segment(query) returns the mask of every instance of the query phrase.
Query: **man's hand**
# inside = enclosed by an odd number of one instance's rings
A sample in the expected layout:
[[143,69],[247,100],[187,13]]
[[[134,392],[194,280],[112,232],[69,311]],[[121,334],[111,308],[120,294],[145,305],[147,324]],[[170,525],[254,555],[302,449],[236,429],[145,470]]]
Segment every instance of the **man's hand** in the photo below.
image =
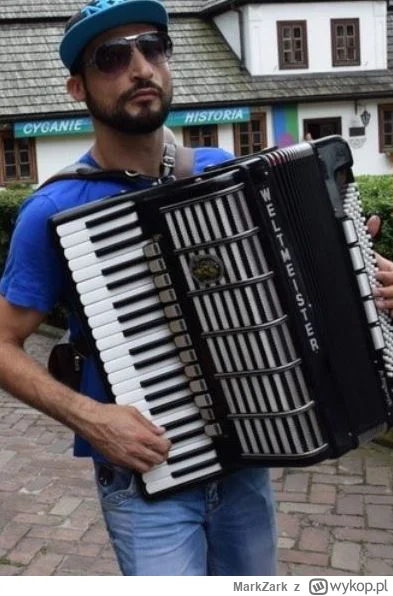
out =
[[97,404],[97,418],[95,415],[83,434],[94,446],[94,447],[114,464],[133,469],[142,473],[149,471],[153,466],[163,462],[167,459],[169,449],[171,445],[170,441],[162,436],[166,429],[156,426],[146,418],[134,407],[111,404]]
[[[379,270],[376,275],[376,279],[383,285],[381,287],[375,288],[374,293],[377,305],[381,310],[392,311],[393,309],[393,262],[383,257],[377,253],[375,253],[377,264]],[[367,228],[373,238],[376,236],[380,229],[381,221],[379,217],[374,215],[367,220]]]

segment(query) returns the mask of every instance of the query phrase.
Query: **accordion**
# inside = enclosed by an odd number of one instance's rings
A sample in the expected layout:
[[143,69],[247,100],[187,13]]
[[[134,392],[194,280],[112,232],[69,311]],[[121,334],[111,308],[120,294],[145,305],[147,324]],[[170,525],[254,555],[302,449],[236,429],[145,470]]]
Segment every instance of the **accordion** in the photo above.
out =
[[126,192],[57,214],[49,222],[67,270],[83,329],[110,397],[120,405],[133,405],[156,424],[164,427],[172,445],[167,461],[141,476],[141,488],[146,498],[161,496],[207,480],[246,465],[281,466],[305,466],[344,454],[389,428],[392,420],[393,329],[388,315],[376,309],[371,289],[377,285],[374,253],[351,168],[353,164],[350,148],[341,137],[336,136],[236,159],[206,170],[203,174],[133,193]]

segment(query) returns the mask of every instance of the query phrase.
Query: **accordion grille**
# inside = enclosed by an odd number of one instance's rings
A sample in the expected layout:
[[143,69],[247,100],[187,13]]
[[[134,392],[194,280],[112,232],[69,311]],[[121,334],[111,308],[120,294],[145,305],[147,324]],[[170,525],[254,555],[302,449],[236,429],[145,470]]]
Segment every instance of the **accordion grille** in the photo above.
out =
[[[274,271],[269,269],[260,232],[248,208],[242,184],[238,184],[225,192],[204,197],[165,209],[165,216],[180,267],[202,331],[202,339],[213,362],[216,379],[220,385],[229,411],[228,418],[232,421],[244,455],[248,457],[262,454],[273,459],[283,454],[287,456],[303,454],[326,448],[318,426],[314,401],[309,392],[302,368],[302,361],[296,352],[288,324],[288,318],[281,305],[274,278]],[[207,260],[216,264],[220,272],[215,280],[203,284],[194,271]]]

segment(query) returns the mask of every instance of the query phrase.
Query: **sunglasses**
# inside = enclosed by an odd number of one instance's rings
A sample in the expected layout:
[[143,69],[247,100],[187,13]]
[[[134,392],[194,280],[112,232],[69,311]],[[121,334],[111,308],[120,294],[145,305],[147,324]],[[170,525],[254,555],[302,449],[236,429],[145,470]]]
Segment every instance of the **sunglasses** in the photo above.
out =
[[167,33],[156,31],[146,32],[136,35],[123,37],[109,40],[96,48],[93,54],[85,63],[86,67],[93,66],[102,73],[107,74],[118,74],[125,70],[129,67],[131,61],[134,53],[134,46],[140,52],[147,61],[153,64],[159,64],[165,62],[172,56],[173,48],[173,44],[171,39]]

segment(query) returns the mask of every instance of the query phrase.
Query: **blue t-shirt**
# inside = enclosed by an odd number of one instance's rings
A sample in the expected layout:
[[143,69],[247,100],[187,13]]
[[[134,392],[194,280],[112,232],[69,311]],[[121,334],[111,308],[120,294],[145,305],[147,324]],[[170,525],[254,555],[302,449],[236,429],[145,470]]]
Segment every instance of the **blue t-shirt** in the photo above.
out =
[[[52,236],[48,223],[49,218],[64,210],[82,205],[123,191],[144,190],[152,184],[148,179],[143,178],[128,184],[114,181],[70,180],[57,181],[39,189],[23,203],[18,216],[3,276],[0,282],[0,292],[10,303],[22,307],[31,308],[45,313],[50,312],[59,301],[67,300],[67,284],[65,271],[53,242]],[[88,358],[84,367],[81,388],[81,392],[101,402],[107,402],[108,398],[92,358]],[[208,166],[218,164],[233,157],[230,153],[218,148],[199,148],[194,151],[194,174],[201,173]],[[80,437],[76,437],[74,451],[76,456],[92,456],[100,460],[99,454],[95,453],[87,442]],[[79,325],[76,318],[71,314],[69,323],[72,336],[80,335]],[[88,152],[80,161],[98,167]]]

